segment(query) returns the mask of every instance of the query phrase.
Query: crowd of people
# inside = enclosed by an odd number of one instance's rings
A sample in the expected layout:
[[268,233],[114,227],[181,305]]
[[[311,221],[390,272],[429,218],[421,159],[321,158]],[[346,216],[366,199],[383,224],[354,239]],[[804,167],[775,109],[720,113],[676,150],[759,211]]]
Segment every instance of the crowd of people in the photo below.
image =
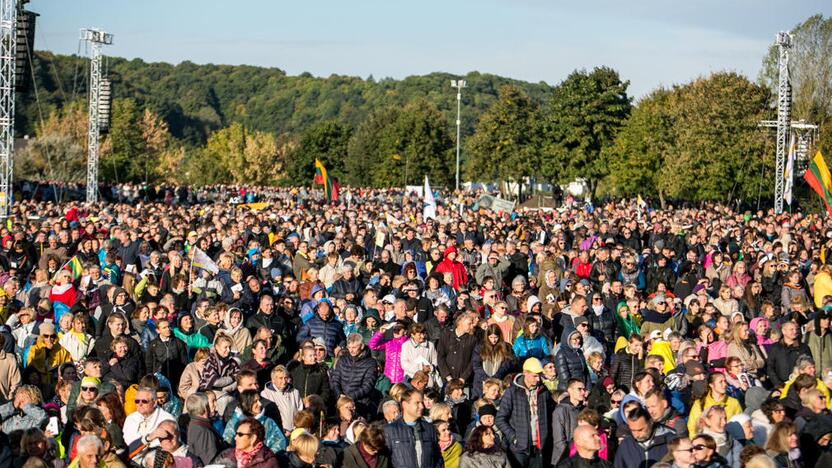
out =
[[93,205],[21,198],[0,233],[0,467],[324,467],[331,468],[610,467],[832,467],[830,392],[832,381],[832,221],[802,213],[738,212],[721,205],[659,209],[624,199],[595,206],[567,202],[557,209],[498,212],[441,202],[434,216],[424,217],[422,199],[396,191],[344,189],[338,203],[326,202],[314,189],[225,188],[220,193],[235,199],[196,202],[185,188]]

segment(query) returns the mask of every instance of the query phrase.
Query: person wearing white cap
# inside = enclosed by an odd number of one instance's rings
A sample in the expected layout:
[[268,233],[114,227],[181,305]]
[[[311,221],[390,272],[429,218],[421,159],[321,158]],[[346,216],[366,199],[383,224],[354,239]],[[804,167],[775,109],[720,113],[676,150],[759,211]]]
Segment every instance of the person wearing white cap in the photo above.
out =
[[516,376],[504,394],[497,414],[495,424],[505,437],[509,445],[509,461],[512,468],[527,467],[544,467],[543,450],[549,436],[552,398],[544,386],[540,384],[540,375],[544,371],[540,362],[537,358],[527,358],[523,365],[523,372]]

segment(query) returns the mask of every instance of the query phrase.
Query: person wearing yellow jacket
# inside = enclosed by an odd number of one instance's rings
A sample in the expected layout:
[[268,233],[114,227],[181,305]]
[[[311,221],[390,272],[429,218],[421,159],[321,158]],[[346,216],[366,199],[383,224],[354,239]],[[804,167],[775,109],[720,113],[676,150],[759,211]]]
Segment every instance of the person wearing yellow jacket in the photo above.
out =
[[726,414],[726,419],[730,420],[730,418],[738,414],[742,413],[742,408],[739,402],[734,398],[727,395],[727,382],[725,376],[721,373],[711,373],[708,378],[708,383],[709,389],[705,396],[693,402],[688,419],[688,430],[691,438],[699,432],[699,421],[701,416],[707,408],[716,405],[724,407]]
[[821,309],[823,306],[823,299],[827,296],[832,296],[832,265],[823,265],[815,276],[813,287],[813,297],[816,308]]
[[71,354],[58,343],[58,339],[55,327],[51,322],[45,322],[40,324],[39,329],[39,335],[36,341],[28,350],[26,356],[26,367],[34,367],[40,375],[41,379],[41,386],[45,388],[50,388],[56,383],[55,378],[59,367],[63,364],[72,362]]

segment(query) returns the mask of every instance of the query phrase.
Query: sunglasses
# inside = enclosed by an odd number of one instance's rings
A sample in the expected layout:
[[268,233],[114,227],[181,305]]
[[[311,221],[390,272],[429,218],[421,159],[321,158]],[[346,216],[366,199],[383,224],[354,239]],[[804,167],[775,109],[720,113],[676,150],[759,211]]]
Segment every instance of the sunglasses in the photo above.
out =
[[236,432],[235,435],[236,437],[251,436],[252,434],[253,433]]
[[84,391],[89,391],[94,392],[98,390],[96,386],[95,388],[94,386],[92,387],[81,387],[81,390]]
[[55,339],[57,336],[54,334],[45,334],[41,336],[45,339]]
[[151,400],[145,399],[135,399],[134,402],[136,404],[147,404],[151,403]]
[[696,444],[698,445],[694,445],[691,449],[691,451],[698,451],[707,448],[706,446],[701,444]]
[[622,401],[623,400],[611,400],[610,404],[611,403],[613,405],[620,405]]

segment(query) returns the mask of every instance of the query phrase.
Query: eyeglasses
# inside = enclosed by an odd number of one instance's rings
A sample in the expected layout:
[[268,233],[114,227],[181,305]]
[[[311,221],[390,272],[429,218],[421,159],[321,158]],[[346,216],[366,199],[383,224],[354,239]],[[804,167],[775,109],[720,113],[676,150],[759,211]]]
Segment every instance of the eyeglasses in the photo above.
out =
[[695,450],[692,446],[691,448],[683,449],[678,449],[675,451],[682,452],[693,452]]
[[251,436],[252,434],[253,433],[249,433],[239,432],[239,431],[235,433],[235,436],[238,437]]
[[707,448],[706,446],[701,444],[697,444],[697,445],[692,446],[691,451],[698,451]]
[[84,386],[86,387],[81,387],[81,390],[84,391],[96,392],[98,390],[97,387],[88,387]]
[[580,323],[582,324],[578,324],[578,327],[588,327],[588,324],[584,323]]
[[147,404],[151,403],[151,400],[145,399],[135,399],[134,402],[136,404]]

